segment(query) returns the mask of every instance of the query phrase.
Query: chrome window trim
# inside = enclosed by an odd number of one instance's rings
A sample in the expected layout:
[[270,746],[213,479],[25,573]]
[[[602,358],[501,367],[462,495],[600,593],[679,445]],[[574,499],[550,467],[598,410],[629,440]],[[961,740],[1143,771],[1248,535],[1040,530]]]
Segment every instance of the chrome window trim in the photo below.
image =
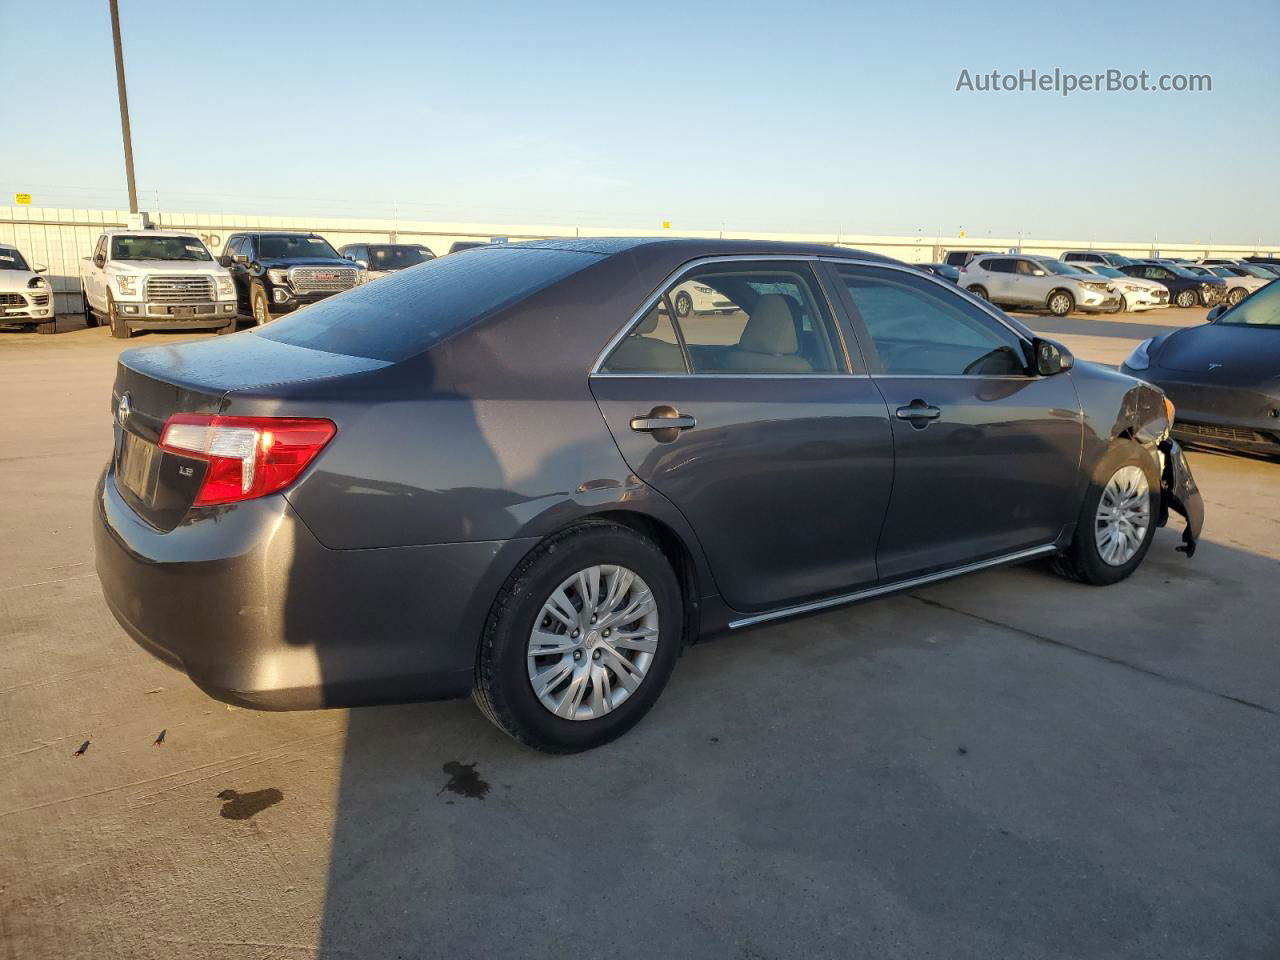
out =
[[817,601],[780,608],[763,613],[744,617],[729,622],[728,627],[733,630],[775,620],[822,610],[925,585],[949,578],[1059,552],[1056,543],[1050,543],[916,577],[868,588],[848,594]]
[[[732,377],[736,374],[695,373],[689,370],[679,374],[668,372],[638,373],[609,373],[600,369],[605,360],[657,302],[681,274],[706,264],[741,262],[803,262],[813,264],[822,262],[894,270],[913,277],[922,277],[950,294],[959,296],[978,308],[1029,348],[1033,343],[1024,333],[1012,325],[990,303],[975,296],[958,284],[906,264],[860,258],[851,256],[802,254],[746,255],[703,256],[680,265],[665,277],[599,353],[589,372],[588,377]],[[837,373],[828,372],[808,374],[753,374],[750,378],[811,378],[911,376],[862,373],[853,372],[853,359],[839,322],[834,322],[837,315],[835,305],[830,302],[821,277],[817,277],[819,289],[827,303],[846,364],[846,371]],[[1013,376],[1008,379],[1035,379],[1034,374],[1021,377]],[[942,378],[966,375],[929,375]]]
[[802,379],[806,380],[821,379],[870,379],[872,375],[864,373],[853,374],[849,373],[817,373],[803,374],[789,373],[769,374],[729,372],[723,373],[692,373],[687,371],[682,373],[660,372],[648,373],[622,372],[616,373],[604,372],[592,373],[592,378],[639,379],[711,379],[750,379],[773,380]]
[[[681,264],[663,279],[652,294],[643,301],[642,305],[610,340],[598,355],[589,372],[589,377],[665,377],[674,376],[723,378],[737,376],[732,373],[698,373],[687,369],[682,375],[665,372],[643,373],[609,373],[600,369],[607,358],[682,274],[707,264],[742,262],[762,263],[771,262],[799,262],[814,264],[825,258],[807,254],[737,254],[701,257]],[[845,364],[845,371],[807,374],[754,374],[753,378],[795,378],[867,376],[852,372],[852,356],[844,339],[834,304],[830,302],[816,269],[814,279],[818,285],[814,293],[820,296],[827,305],[840,356]]]

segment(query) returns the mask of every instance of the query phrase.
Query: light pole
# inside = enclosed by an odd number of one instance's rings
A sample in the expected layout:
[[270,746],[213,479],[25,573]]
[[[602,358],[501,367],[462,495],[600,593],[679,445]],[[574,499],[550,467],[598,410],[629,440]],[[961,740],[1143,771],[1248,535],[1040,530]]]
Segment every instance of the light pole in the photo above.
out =
[[133,155],[122,49],[119,21],[118,0],[110,0],[110,5],[118,92],[130,210],[131,215],[139,213],[134,173]]

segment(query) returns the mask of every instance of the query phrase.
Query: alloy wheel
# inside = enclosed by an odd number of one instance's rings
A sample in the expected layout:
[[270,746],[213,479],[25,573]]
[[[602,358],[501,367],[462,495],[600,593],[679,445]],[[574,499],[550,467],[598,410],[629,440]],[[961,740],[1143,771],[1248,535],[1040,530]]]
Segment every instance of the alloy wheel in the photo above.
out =
[[268,323],[268,319],[265,299],[260,296],[254,298],[253,305],[253,313],[256,326]]
[[1144,542],[1151,522],[1150,489],[1145,472],[1138,466],[1130,464],[1122,467],[1110,478],[1103,490],[1095,515],[1095,541],[1100,558],[1110,566],[1122,566],[1134,557]]
[[528,675],[533,691],[546,710],[565,720],[592,720],[611,712],[628,699],[644,680],[659,643],[659,617],[656,599],[646,582],[629,568],[615,565],[597,565],[585,568],[562,581],[544,602],[530,634],[527,650]]

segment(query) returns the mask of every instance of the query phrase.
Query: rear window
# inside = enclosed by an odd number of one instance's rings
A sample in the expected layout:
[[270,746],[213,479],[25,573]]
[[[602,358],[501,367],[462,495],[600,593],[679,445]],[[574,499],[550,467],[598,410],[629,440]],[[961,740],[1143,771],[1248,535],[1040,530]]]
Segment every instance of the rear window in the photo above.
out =
[[315,304],[261,328],[259,335],[282,343],[336,353],[394,362],[412,357],[474,321],[530,295],[598,261],[601,256],[572,250],[496,248],[465,256],[434,259],[413,270],[397,273]]

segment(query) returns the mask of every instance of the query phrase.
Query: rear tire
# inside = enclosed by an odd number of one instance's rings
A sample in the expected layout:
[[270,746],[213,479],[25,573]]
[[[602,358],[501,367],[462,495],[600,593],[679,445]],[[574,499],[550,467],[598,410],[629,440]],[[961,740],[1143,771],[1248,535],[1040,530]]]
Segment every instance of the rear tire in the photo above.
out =
[[1174,301],[1179,308],[1189,308],[1198,305],[1198,294],[1194,289],[1188,288],[1179,292],[1176,296]]
[[[544,752],[566,754],[604,745],[631,729],[653,706],[665,686],[681,649],[684,611],[680,585],[666,557],[649,539],[626,527],[597,521],[576,525],[550,537],[531,552],[509,577],[495,600],[484,629],[478,654],[473,699],[490,721],[518,741]],[[593,716],[568,719],[556,714],[547,701],[562,695],[566,704],[581,671],[590,671],[589,690],[596,693],[595,671],[610,664],[610,649],[575,648],[567,623],[546,617],[547,605],[560,596],[578,611],[601,610],[601,623],[609,623],[606,603],[588,609],[584,593],[563,587],[576,573],[604,567],[635,574],[651,594],[656,641],[635,684],[619,702]],[[553,683],[540,700],[531,675],[549,668],[561,668],[564,687]],[[552,632],[564,638],[559,649],[535,659],[530,652],[536,628],[539,639]],[[571,618],[578,626],[579,644],[604,644],[603,635],[585,621]],[[596,713],[596,701],[582,692],[566,710]],[[610,669],[601,688],[622,696],[617,670]],[[642,600],[644,594],[624,593],[618,610]],[[604,598],[611,581],[598,580],[597,595]],[[628,657],[640,657],[633,647],[618,646]],[[619,635],[633,620],[613,622]]]
[[110,326],[112,337],[118,339],[129,339],[133,332],[125,319],[121,316],[109,294],[107,304],[108,312],[107,319]]
[[[1116,442],[1096,467],[1078,517],[1073,540],[1065,552],[1053,561],[1052,568],[1061,576],[1091,585],[1109,585],[1127,579],[1142,562],[1154,537],[1159,511],[1161,485],[1157,467],[1147,450],[1132,440],[1122,439]],[[1146,482],[1146,518],[1136,550],[1129,556],[1114,557],[1108,563],[1099,544],[1100,528],[1106,529],[1100,514],[1100,505],[1111,481],[1133,475],[1131,468],[1139,469]]]
[[970,293],[983,300],[990,302],[990,298],[986,289],[980,285],[974,285],[967,288]]
[[87,296],[82,287],[82,295],[84,318],[86,328],[96,328],[100,323],[99,319],[90,306]]

